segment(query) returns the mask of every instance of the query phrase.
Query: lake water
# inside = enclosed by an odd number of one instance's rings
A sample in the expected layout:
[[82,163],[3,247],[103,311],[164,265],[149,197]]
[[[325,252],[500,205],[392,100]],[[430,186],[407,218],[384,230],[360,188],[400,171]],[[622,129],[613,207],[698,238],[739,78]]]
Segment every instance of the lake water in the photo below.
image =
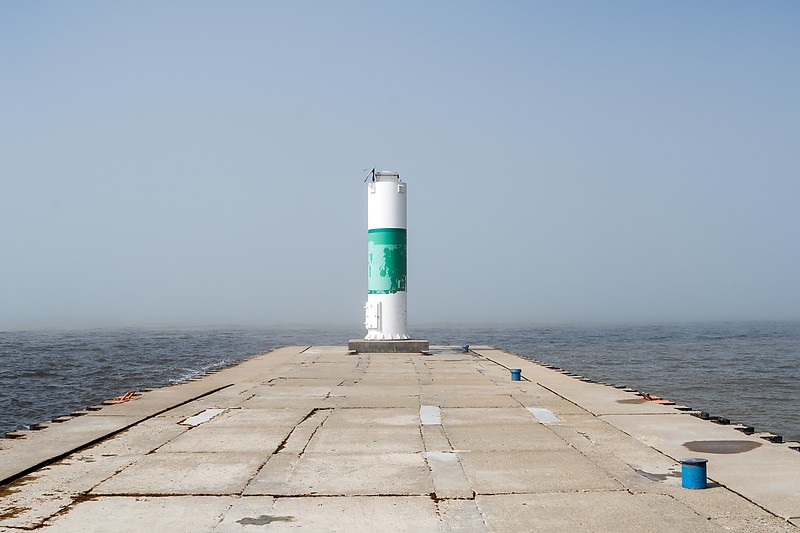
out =
[[[433,328],[410,328],[413,335],[437,345],[488,344],[578,373],[594,380],[624,385],[756,427],[756,431],[773,431],[788,440],[800,439],[800,322],[734,322],[636,325],[543,325],[511,327],[444,326]],[[266,329],[206,328],[202,329],[151,330],[141,329],[0,332],[0,433],[53,418],[118,395],[126,391],[157,387],[176,383],[280,346],[297,344],[344,345],[348,339],[364,336],[359,328]]]

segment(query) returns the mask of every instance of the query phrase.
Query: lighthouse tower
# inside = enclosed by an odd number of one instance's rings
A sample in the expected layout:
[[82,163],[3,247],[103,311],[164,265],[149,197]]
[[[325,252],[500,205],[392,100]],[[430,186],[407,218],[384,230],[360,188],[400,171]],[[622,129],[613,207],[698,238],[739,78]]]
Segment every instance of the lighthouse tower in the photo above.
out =
[[366,311],[365,325],[367,330],[366,340],[408,339],[407,328],[407,294],[406,290],[407,266],[407,185],[401,181],[398,173],[389,171],[376,171],[368,185],[368,300],[365,307]]
[[368,181],[367,198],[368,260],[367,264],[368,294],[365,310],[365,325],[367,333],[363,341],[351,340],[348,346],[350,350],[365,352],[426,352],[430,348],[427,341],[411,340],[407,330],[407,184],[401,181],[398,173],[393,171],[373,171]]

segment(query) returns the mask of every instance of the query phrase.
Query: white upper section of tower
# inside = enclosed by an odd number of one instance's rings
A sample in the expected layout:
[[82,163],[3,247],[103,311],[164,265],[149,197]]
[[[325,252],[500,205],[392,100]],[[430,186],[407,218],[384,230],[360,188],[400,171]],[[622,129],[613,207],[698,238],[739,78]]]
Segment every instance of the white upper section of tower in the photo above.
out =
[[407,228],[406,184],[401,181],[397,172],[387,171],[376,171],[373,181],[369,183],[368,196],[368,229],[385,228]]

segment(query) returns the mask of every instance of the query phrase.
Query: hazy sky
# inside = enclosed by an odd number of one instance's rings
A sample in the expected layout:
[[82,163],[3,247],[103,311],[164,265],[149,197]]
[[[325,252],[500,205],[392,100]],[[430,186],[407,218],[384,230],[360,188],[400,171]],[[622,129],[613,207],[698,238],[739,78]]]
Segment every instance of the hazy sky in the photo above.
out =
[[800,319],[800,2],[724,1],[648,2],[199,2],[3,2],[0,6],[0,329],[50,326],[228,324],[259,325],[362,324],[366,294],[366,168],[397,170],[409,187],[409,323]]

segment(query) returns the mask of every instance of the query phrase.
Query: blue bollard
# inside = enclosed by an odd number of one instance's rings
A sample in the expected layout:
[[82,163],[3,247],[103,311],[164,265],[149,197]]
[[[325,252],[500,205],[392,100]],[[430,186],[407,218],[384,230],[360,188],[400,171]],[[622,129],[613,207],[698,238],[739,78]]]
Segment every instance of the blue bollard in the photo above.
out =
[[681,460],[682,468],[682,487],[690,489],[703,489],[707,488],[707,459],[699,458],[687,458]]
[[514,381],[520,381],[521,379],[521,374],[522,370],[520,369],[510,369],[511,375],[511,380]]

